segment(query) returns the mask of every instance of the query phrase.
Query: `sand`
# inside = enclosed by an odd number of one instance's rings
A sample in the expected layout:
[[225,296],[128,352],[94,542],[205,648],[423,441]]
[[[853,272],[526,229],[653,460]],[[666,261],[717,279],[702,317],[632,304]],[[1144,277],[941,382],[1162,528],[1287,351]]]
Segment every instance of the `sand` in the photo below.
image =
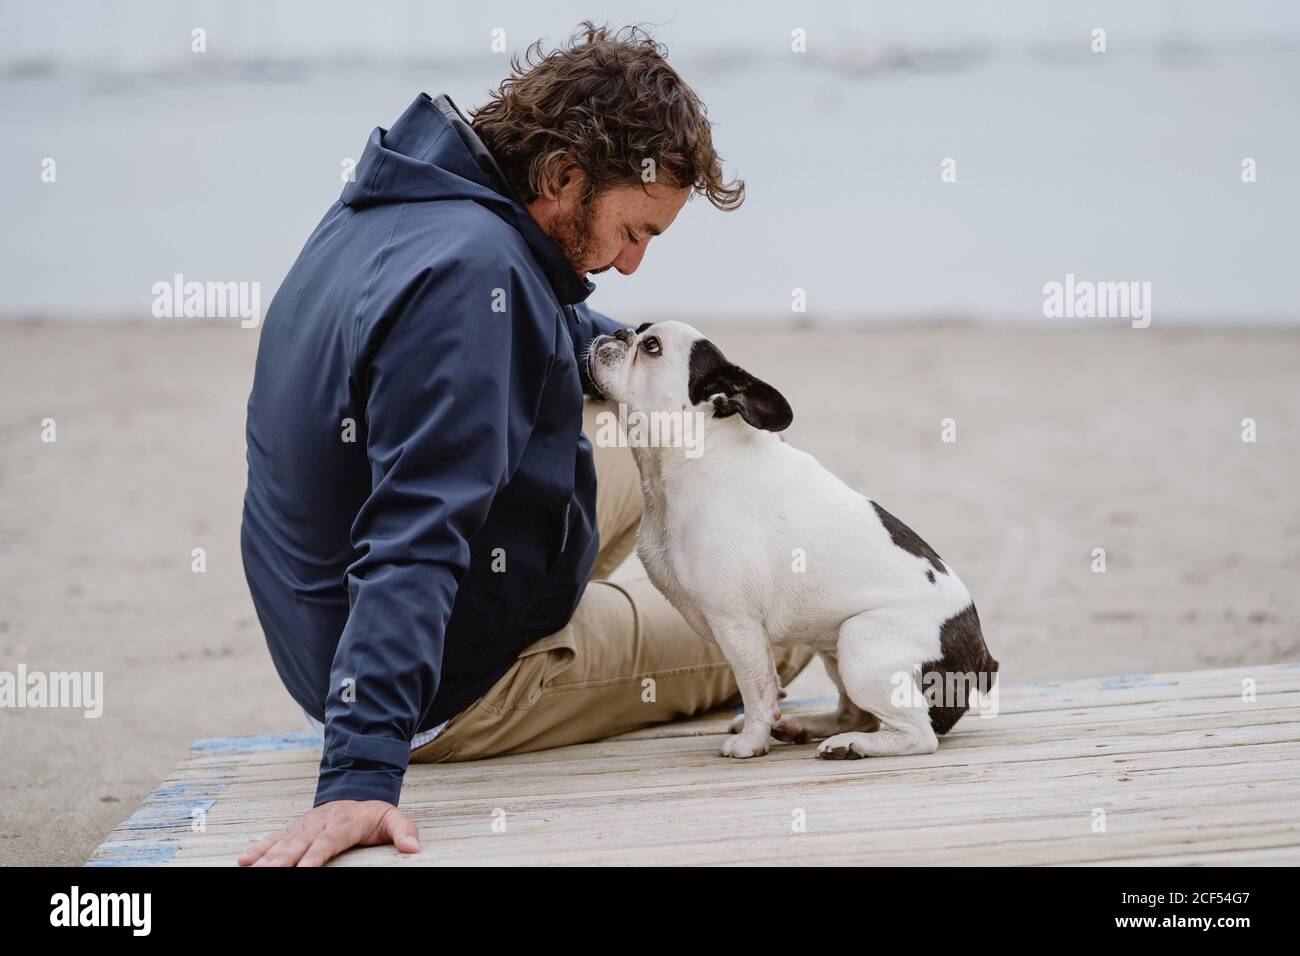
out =
[[[957,569],[974,595],[1004,679],[1012,682],[1300,660],[1300,503],[1294,487],[1300,468],[1300,331],[923,327],[844,330],[722,327],[699,322],[736,361],[783,390],[796,412],[788,438],[908,523]],[[77,864],[184,757],[194,738],[304,729],[304,722],[274,673],[245,586],[237,545],[244,479],[243,419],[258,334],[233,325],[8,323],[0,331],[0,670],[104,672],[104,712],[97,720],[62,709],[0,709],[0,864]],[[1256,421],[1257,442],[1241,441],[1243,418]],[[56,420],[57,442],[40,441],[45,418]],[[811,671],[795,691],[819,688],[824,678]],[[206,550],[206,572],[191,570],[195,548]],[[942,442],[943,420],[955,420],[956,442]],[[1095,548],[1106,551],[1106,572],[1093,571]]]

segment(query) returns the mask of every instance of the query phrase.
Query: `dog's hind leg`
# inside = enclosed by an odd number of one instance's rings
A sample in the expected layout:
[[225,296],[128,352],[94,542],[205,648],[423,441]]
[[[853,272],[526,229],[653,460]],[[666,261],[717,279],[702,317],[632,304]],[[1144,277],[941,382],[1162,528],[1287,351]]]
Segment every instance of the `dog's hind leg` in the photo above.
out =
[[939,743],[931,724],[928,706],[916,685],[915,667],[922,653],[913,622],[902,617],[869,612],[851,617],[841,625],[837,647],[838,669],[844,691],[858,708],[875,716],[880,728],[872,732],[847,731],[828,738],[818,747],[817,757],[827,759],[851,759],[870,756],[890,756],[934,753]]
[[787,715],[782,717],[772,729],[772,735],[780,740],[801,744],[849,731],[872,732],[880,726],[874,715],[858,707],[846,693],[839,671],[835,652],[821,651],[821,655],[826,670],[838,690],[839,696],[837,709],[828,713]]

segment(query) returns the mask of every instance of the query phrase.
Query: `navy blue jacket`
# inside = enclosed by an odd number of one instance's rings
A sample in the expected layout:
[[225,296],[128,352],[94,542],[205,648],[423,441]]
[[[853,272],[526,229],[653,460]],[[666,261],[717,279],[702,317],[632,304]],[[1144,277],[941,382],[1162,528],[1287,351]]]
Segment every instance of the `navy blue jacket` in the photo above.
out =
[[528,644],[566,625],[580,598],[597,552],[594,468],[589,441],[582,433],[582,393],[592,389],[579,358],[593,336],[618,325],[581,305],[593,289],[510,193],[489,154],[450,101],[421,94],[389,130],[375,129],[344,192],[311,235],[264,316],[247,421],[248,480],[240,539],[247,580],[273,661],[292,697],[327,728],[315,804],[338,799],[381,799],[397,804],[413,736],[457,714],[489,689]]

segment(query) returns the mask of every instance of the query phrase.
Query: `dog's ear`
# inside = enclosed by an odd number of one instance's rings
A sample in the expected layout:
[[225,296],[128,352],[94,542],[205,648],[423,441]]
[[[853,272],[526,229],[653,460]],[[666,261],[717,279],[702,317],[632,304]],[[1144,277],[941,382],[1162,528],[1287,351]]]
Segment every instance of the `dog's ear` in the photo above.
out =
[[790,425],[793,415],[790,405],[776,389],[728,361],[716,346],[707,339],[700,339],[693,343],[690,357],[688,393],[693,405],[712,398],[715,418],[738,413],[753,427],[776,432],[782,431]]

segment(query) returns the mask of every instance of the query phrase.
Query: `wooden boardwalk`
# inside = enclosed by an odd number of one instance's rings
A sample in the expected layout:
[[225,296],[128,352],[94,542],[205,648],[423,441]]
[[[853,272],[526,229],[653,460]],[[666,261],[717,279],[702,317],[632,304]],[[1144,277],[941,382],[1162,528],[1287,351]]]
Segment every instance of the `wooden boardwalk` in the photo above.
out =
[[[1001,688],[997,716],[965,718],[932,755],[843,761],[816,760],[813,746],[775,744],[769,756],[743,761],[723,759],[717,751],[729,714],[660,726],[592,744],[470,763],[410,766],[401,803],[421,827],[421,853],[407,856],[388,846],[354,850],[337,859],[336,865],[523,864],[905,864],[1300,864],[1300,663],[1159,675],[1136,675]],[[191,755],[93,854],[87,865],[230,865],[248,844],[310,807],[320,750],[316,737],[306,733],[197,740]],[[788,701],[787,710],[825,709],[831,701]]]

